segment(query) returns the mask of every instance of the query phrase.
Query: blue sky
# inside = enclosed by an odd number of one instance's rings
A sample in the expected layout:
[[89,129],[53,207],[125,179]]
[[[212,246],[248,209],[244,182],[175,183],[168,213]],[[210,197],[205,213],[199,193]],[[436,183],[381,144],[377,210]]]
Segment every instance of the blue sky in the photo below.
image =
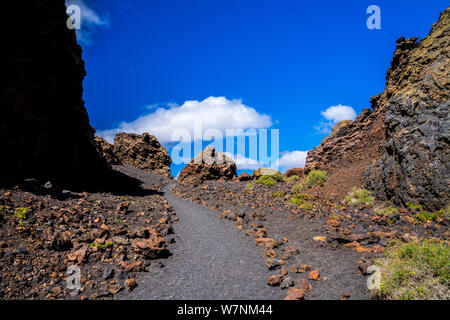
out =
[[[87,71],[84,96],[91,123],[101,135],[121,127],[132,130],[155,129],[154,133],[171,152],[172,143],[168,142],[167,134],[178,124],[182,126],[196,115],[210,127],[215,125],[220,129],[232,127],[279,129],[279,151],[284,160],[282,169],[301,164],[304,153],[288,153],[295,151],[307,151],[319,144],[332,124],[343,117],[353,117],[351,108],[358,114],[362,109],[370,106],[370,97],[384,90],[386,72],[395,48],[395,41],[400,37],[425,36],[442,11],[448,6],[448,2],[439,0],[425,1],[398,0],[394,1],[365,1],[221,0],[158,0],[148,1],[114,0],[71,0],[82,7],[82,30],[78,34]],[[366,25],[368,5],[377,4],[381,10],[381,30],[369,30]],[[172,169],[174,176],[184,165],[174,165]],[[339,105],[351,107],[328,109]]]

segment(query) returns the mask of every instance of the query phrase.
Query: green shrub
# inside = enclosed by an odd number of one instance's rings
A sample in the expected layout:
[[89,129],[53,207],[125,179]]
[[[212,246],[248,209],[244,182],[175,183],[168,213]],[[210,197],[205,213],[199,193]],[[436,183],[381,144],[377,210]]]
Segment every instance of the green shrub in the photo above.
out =
[[272,193],[272,196],[279,198],[279,197],[283,197],[285,195],[284,191],[278,191],[280,192],[276,192]]
[[21,220],[26,219],[26,214],[28,210],[28,208],[15,208],[15,210],[13,216],[14,217]]
[[313,188],[311,187],[322,185],[327,179],[327,173],[324,171],[316,170],[312,170],[308,175],[302,182],[302,186],[306,188]]
[[441,218],[450,219],[450,212],[449,207],[448,205],[447,209],[442,209],[438,211],[431,213],[424,210],[423,209],[422,205],[418,204],[415,204],[411,202],[407,202],[407,207],[412,210],[415,211],[415,219],[420,222],[433,221],[437,219],[437,218]]
[[378,207],[374,209],[374,211],[377,215],[384,216],[388,216],[393,215],[398,213],[398,209],[394,207],[390,206],[386,207]]
[[302,187],[301,184],[297,184],[293,186],[292,191],[297,192],[299,192]]
[[307,211],[313,209],[316,204],[316,201],[312,200],[312,196],[305,194],[297,194],[294,198],[290,200],[293,203],[297,205],[303,210]]
[[351,192],[344,198],[344,202],[349,206],[354,205],[372,205],[374,201],[374,197],[372,196],[370,191],[363,189],[358,189],[354,187],[353,187]]
[[267,186],[272,186],[276,184],[277,182],[270,176],[260,176],[256,182],[256,183],[261,184]]
[[114,242],[112,241],[107,241],[103,244],[102,244],[94,242],[90,244],[89,248],[92,249],[94,247],[98,247],[100,249],[109,247],[114,245]]
[[255,184],[250,183],[246,184],[245,189],[248,190],[254,190],[255,186],[253,185]]
[[377,297],[383,299],[401,299],[405,300],[418,299],[450,299],[450,250],[448,244],[443,241],[438,241],[427,240],[420,242],[411,242],[402,244],[396,243],[388,248],[381,258],[374,261],[381,269],[381,282],[380,289],[375,289],[372,293]]
[[298,181],[299,179],[300,178],[296,175],[294,175],[290,177],[283,177],[283,181],[287,183],[294,183]]

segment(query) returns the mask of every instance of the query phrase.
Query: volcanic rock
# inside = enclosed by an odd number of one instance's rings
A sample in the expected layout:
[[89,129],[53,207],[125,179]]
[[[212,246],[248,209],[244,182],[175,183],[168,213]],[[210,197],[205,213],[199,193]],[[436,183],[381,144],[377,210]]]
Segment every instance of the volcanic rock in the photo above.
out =
[[178,181],[184,183],[200,183],[207,180],[233,180],[237,178],[236,165],[232,159],[227,157],[221,153],[216,153],[214,146],[208,146],[185,166],[180,172],[178,177]]
[[170,170],[171,159],[165,148],[161,145],[155,137],[147,133],[140,135],[132,133],[120,133],[115,136],[114,145],[114,152],[116,156],[121,162],[142,170],[159,174],[166,177],[172,178]]

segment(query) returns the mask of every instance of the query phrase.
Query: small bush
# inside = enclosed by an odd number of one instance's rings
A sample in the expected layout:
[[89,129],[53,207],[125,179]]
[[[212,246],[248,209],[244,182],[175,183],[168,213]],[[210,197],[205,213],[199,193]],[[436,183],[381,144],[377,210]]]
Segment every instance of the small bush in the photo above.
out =
[[283,177],[283,181],[287,183],[294,183],[298,181],[299,179],[300,178],[296,175],[294,175],[290,177]]
[[261,184],[267,186],[272,186],[276,184],[277,182],[271,176],[267,176],[267,175],[265,176],[260,176],[256,182],[256,183]]
[[363,189],[358,189],[354,187],[353,187],[351,192],[344,198],[344,202],[349,206],[354,205],[372,205],[374,201],[374,197],[372,196],[370,191]]
[[279,197],[283,197],[285,195],[284,191],[278,191],[280,192],[276,192],[272,193],[272,196],[279,198]]
[[324,171],[316,170],[312,170],[308,175],[302,182],[302,186],[306,188],[313,188],[311,187],[322,185],[327,179],[327,173]]
[[250,191],[254,190],[255,186],[253,185],[255,184],[250,183],[246,184],[245,188],[246,190],[250,190]]
[[407,205],[408,208],[412,210],[417,212],[418,211],[423,211],[423,209],[422,205],[418,204],[414,204],[413,202],[408,202]]
[[302,187],[301,184],[296,184],[292,189],[292,191],[297,192],[299,192]]
[[407,202],[407,207],[412,210],[416,213],[414,217],[417,221],[422,222],[433,221],[439,218],[441,218],[450,219],[450,215],[449,208],[448,206],[447,209],[442,209],[433,213],[428,212],[424,210],[423,209],[422,205],[418,204],[415,204],[411,202]]
[[376,297],[383,299],[407,300],[418,299],[450,299],[450,248],[444,241],[436,241],[427,240],[420,242],[413,242],[402,244],[395,244],[387,249],[382,258],[374,262],[381,267],[381,282],[380,289],[377,289],[372,292]]
[[377,215],[382,216],[390,216],[398,213],[398,209],[394,208],[396,207],[388,206],[390,207],[378,207],[374,209],[374,211]]

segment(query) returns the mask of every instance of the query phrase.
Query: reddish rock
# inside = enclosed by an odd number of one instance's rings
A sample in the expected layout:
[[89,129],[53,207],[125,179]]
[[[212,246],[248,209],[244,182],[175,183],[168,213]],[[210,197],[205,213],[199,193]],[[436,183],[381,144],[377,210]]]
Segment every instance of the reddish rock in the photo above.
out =
[[298,288],[304,290],[306,292],[311,291],[312,289],[312,285],[305,279],[303,278],[298,281]]
[[282,281],[284,276],[282,275],[271,275],[267,280],[267,284],[271,286],[278,286],[280,285]]
[[303,273],[307,272],[307,271],[312,269],[312,267],[308,265],[303,264],[299,264],[301,265],[298,265],[291,267],[291,272],[298,273]]

